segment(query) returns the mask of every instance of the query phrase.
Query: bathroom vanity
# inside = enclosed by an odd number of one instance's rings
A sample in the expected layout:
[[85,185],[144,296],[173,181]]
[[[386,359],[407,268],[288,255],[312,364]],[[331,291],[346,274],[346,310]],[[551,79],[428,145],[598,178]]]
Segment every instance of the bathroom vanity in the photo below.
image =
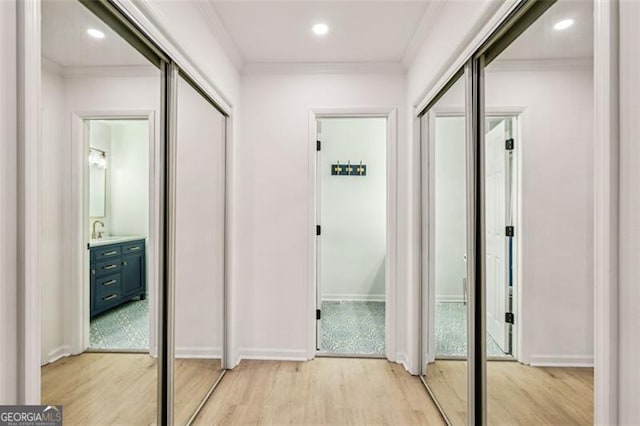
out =
[[146,270],[145,239],[141,237],[108,237],[102,239],[92,240],[89,245],[90,255],[90,314],[92,318],[97,315],[139,296],[141,300],[146,299]]

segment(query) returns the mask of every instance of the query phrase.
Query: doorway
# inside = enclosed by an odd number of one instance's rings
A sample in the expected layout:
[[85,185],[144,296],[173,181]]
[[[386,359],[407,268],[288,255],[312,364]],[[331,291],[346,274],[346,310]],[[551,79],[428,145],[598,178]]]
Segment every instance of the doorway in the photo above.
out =
[[[467,255],[466,251],[465,162],[465,117],[457,113],[443,113],[436,112],[429,114],[431,134],[430,155],[434,160],[430,178],[434,182],[429,202],[432,206],[435,225],[432,230],[433,272],[429,279],[430,311],[431,322],[434,326],[430,327],[431,353],[426,356],[430,363],[437,359],[466,359],[468,354],[467,343],[467,306],[468,300],[466,272]],[[501,359],[513,359],[515,332],[513,321],[517,307],[516,302],[518,269],[517,264],[518,243],[515,231],[516,227],[518,193],[517,188],[517,156],[516,143],[519,119],[517,113],[503,113],[491,113],[486,120],[486,132],[487,148],[485,161],[487,185],[487,252],[486,256],[487,274],[487,357]]]
[[317,182],[316,195],[317,228],[316,309],[316,346],[318,354],[385,357],[387,303],[387,117],[340,117],[336,118],[321,118],[317,120],[318,140],[316,163]]
[[89,283],[83,288],[89,290],[89,297],[84,297],[90,320],[89,333],[89,351],[149,352],[151,331],[155,329],[155,321],[150,321],[150,294],[147,273],[151,256],[149,248],[150,199],[150,148],[152,144],[150,122],[147,118],[114,118],[108,119],[85,119],[84,124],[84,141],[89,152],[88,173],[88,210],[85,214],[85,226],[90,236],[88,246]]

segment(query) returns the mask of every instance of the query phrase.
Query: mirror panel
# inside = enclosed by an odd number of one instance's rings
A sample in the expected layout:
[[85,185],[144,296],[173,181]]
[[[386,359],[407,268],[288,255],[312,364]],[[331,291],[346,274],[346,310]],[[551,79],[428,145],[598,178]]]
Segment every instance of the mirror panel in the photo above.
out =
[[484,255],[486,300],[484,308],[487,346],[487,424],[593,424],[593,235],[593,192],[591,185],[593,170],[593,1],[558,0],[484,69],[486,126],[484,140],[485,251]]
[[427,201],[423,206],[428,218],[423,244],[428,254],[423,269],[426,273],[423,279],[424,310],[423,339],[425,343],[425,381],[451,423],[455,425],[467,424],[468,382],[467,344],[468,338],[468,298],[466,276],[467,218],[466,129],[465,104],[465,81],[461,77],[422,118],[423,136],[423,161],[426,152],[428,167],[422,167],[429,172],[423,174],[423,185],[428,189],[425,194]]
[[225,232],[225,132],[226,118],[183,78],[179,76],[177,100],[176,245],[175,320],[174,414],[175,424],[186,424],[223,371],[222,363],[224,334]]
[[153,424],[157,421],[158,355],[157,338],[158,320],[160,205],[160,169],[162,72],[126,40],[78,1],[42,0],[41,7],[42,80],[41,85],[42,115],[42,152],[41,175],[43,190],[41,198],[43,212],[41,258],[41,396],[42,405],[64,405],[64,421],[70,424]]

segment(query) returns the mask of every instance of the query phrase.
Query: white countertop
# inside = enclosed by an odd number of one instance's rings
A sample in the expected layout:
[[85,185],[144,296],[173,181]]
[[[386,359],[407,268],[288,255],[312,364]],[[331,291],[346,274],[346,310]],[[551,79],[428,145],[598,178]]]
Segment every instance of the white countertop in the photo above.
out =
[[122,242],[141,240],[146,240],[146,237],[142,236],[108,236],[98,239],[92,239],[89,243],[89,247],[97,247],[106,245],[111,244],[124,243]]

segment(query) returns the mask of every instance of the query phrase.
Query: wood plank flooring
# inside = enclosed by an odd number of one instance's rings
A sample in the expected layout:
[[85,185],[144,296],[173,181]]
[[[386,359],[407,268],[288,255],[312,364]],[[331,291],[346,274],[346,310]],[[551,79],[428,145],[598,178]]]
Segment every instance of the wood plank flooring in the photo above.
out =
[[[443,425],[443,421],[419,380],[406,372],[402,366],[383,360],[318,358],[309,362],[245,361],[228,373],[194,422],[201,425],[306,424],[326,425],[335,424]],[[63,404],[65,424],[111,424],[144,425],[156,423],[156,360],[144,354],[121,354],[88,353],[64,359],[42,368],[42,392],[44,404]],[[489,362],[488,420],[491,425],[514,424],[532,425],[545,424],[593,424],[593,368],[539,368],[524,366],[516,362]],[[205,360],[179,360],[176,365],[176,425],[184,424],[218,375],[220,364]],[[466,365],[460,361],[439,361],[429,366],[429,383],[454,424],[464,424],[466,417]]]
[[[539,425],[543,424],[566,425],[582,425],[593,424],[593,368],[566,368],[532,367],[515,362],[501,361],[489,361],[487,368],[487,417],[489,425]],[[441,405],[454,425],[466,424],[466,361],[439,361],[428,366],[427,375],[427,382]]]
[[[85,353],[80,355],[64,358],[54,363],[42,367],[42,404],[63,404],[64,425],[147,425],[156,423],[157,373],[156,359],[144,354],[106,353]],[[176,424],[185,424],[220,374],[220,360],[181,359],[176,361],[176,403],[175,416]]]
[[334,424],[440,425],[444,424],[439,413],[419,380],[406,372],[402,366],[384,360],[360,359],[317,358],[309,362],[244,361],[235,369],[229,372],[194,422],[200,425],[280,424],[313,425]]

